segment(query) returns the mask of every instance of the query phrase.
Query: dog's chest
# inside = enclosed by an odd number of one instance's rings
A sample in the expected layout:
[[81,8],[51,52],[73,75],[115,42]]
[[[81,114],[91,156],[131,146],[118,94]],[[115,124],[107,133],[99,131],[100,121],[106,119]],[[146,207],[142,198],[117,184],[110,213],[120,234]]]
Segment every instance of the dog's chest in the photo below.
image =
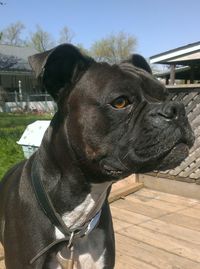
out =
[[[67,212],[62,215],[62,218],[66,226],[70,229],[76,229],[82,226],[88,221],[89,221],[88,217],[93,211],[96,213],[100,210],[105,200],[107,194],[107,190],[111,183],[107,183],[96,184],[92,184],[91,191],[85,198],[83,202],[75,207],[72,212]],[[56,227],[55,229],[55,233],[56,239],[60,239],[64,238],[64,234],[62,234]],[[94,215],[91,217],[94,217],[95,213]]]
[[[73,229],[81,226],[82,222],[83,223],[91,209],[93,208],[95,203],[90,194],[89,194],[84,201],[71,212],[67,212],[62,215],[62,218],[64,222],[67,227]],[[57,227],[55,227],[55,233],[56,239],[61,239],[65,237],[63,233],[59,231]]]
[[[82,238],[74,245],[76,256],[76,261],[73,269],[100,269],[104,268],[105,244],[105,239],[101,230],[95,229],[92,236],[86,236]],[[107,194],[107,190],[111,183],[105,183],[103,184],[96,184],[92,185],[91,192],[87,195],[82,203],[76,206],[72,212],[67,212],[62,215],[62,218],[68,228],[75,229],[83,225],[85,221],[91,213],[91,212],[99,210],[104,202]],[[55,227],[55,233],[56,239],[61,239],[65,236]],[[93,245],[95,240],[95,248]],[[59,265],[56,269],[60,269]]]

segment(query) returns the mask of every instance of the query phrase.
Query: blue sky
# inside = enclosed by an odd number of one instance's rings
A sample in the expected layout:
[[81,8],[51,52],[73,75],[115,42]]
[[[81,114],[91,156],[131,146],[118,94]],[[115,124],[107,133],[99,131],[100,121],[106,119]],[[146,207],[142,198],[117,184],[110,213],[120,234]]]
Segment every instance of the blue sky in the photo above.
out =
[[90,48],[93,42],[105,37],[111,33],[115,33],[123,31],[135,36],[138,42],[136,52],[148,57],[177,47],[200,41],[200,0],[104,0],[58,0],[54,1],[46,0],[1,0],[7,4],[0,6],[0,30],[17,21],[21,21],[26,27],[24,34],[25,36],[34,31],[37,24],[50,33],[57,40],[60,31],[64,26],[68,26],[75,34],[73,41],[75,43],[80,43],[86,48]]

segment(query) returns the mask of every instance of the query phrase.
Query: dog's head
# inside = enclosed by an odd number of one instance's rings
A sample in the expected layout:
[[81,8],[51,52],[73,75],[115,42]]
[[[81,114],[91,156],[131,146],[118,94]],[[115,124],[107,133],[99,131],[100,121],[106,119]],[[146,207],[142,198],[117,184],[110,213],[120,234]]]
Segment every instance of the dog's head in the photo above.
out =
[[[77,162],[84,173],[94,180],[115,180],[126,176],[132,173],[136,173],[173,168],[187,157],[189,149],[193,144],[194,136],[187,119],[184,107],[181,103],[170,102],[166,101],[168,93],[164,86],[152,76],[150,67],[141,55],[133,55],[129,60],[118,65],[110,65],[106,63],[98,63],[83,54],[75,47],[68,44],[63,44],[50,51],[30,57],[30,62],[37,75],[41,77],[45,87],[57,102],[58,108],[59,124],[63,134],[62,139],[65,139],[70,146]],[[59,143],[64,146],[65,142],[60,139]]]

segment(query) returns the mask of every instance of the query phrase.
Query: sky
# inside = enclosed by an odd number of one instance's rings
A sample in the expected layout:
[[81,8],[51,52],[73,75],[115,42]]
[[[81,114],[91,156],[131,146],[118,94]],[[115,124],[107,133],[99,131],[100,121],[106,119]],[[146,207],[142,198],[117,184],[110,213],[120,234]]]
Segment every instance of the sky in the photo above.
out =
[[36,25],[40,25],[43,29],[51,34],[54,39],[58,39],[60,31],[65,25],[74,33],[73,44],[81,44],[88,50],[94,42],[113,34],[123,31],[133,36],[137,39],[137,43],[136,52],[141,54],[145,57],[149,57],[169,50],[195,42],[200,41],[200,0],[104,0],[58,0],[54,1],[46,0],[0,0],[6,4],[0,6],[0,30],[6,28],[9,24],[21,21],[26,27],[23,33],[24,37],[28,35],[36,30]]

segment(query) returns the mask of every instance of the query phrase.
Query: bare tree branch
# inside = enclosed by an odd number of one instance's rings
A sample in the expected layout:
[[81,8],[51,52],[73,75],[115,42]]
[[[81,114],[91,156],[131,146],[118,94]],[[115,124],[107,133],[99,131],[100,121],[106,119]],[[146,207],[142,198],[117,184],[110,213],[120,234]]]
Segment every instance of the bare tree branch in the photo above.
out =
[[92,46],[91,49],[91,54],[96,60],[109,62],[110,63],[117,63],[125,59],[127,59],[134,50],[136,46],[137,42],[136,38],[128,34],[123,32],[120,32],[116,34],[112,34],[107,37],[95,42]]
[[60,32],[60,37],[59,41],[60,45],[62,43],[71,43],[74,36],[74,34],[66,25]]
[[18,58],[14,56],[10,56],[6,55],[0,53],[0,70],[7,70],[14,66],[14,65],[18,63]]
[[40,52],[42,52],[51,48],[55,45],[53,40],[50,34],[42,29],[41,26],[37,25],[37,29],[33,34],[32,32],[30,40],[29,45],[33,46],[34,48]]
[[1,43],[11,45],[22,45],[24,43],[20,36],[21,36],[22,31],[25,27],[24,24],[19,21],[18,22],[10,24],[8,27],[3,30],[2,31],[1,40],[0,38]]

